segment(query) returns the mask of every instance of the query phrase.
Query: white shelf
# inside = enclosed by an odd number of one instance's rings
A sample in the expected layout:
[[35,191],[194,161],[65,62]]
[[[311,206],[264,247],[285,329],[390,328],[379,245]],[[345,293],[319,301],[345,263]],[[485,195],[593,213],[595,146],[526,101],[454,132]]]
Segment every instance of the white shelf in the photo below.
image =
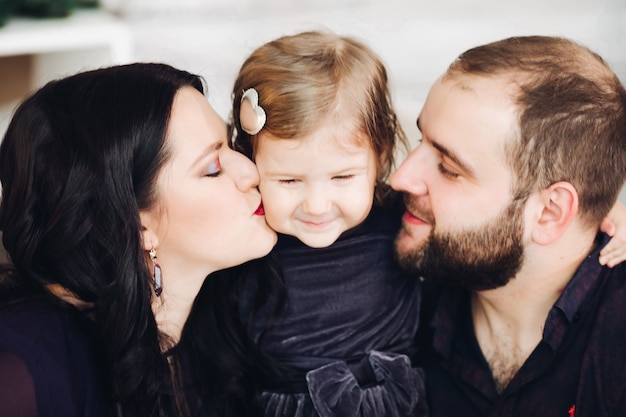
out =
[[78,10],[68,17],[44,19],[17,17],[10,18],[6,25],[0,29],[0,56],[49,53],[80,49],[104,48],[110,51],[111,59],[115,61],[127,61],[130,56],[130,34],[126,25],[107,12],[98,9],[94,10]]
[[0,30],[0,138],[4,133],[13,109],[24,96],[51,80],[77,72],[109,65],[125,63],[131,61],[132,51],[131,33],[127,25],[106,11],[99,9],[75,10],[68,18],[35,18],[11,17]]

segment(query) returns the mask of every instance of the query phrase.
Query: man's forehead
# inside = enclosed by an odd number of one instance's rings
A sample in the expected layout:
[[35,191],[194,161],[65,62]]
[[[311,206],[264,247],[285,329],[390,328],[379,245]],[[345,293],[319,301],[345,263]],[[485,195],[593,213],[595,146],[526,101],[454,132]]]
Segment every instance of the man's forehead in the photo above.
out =
[[468,165],[474,165],[470,158],[477,157],[484,162],[485,153],[490,153],[499,160],[503,160],[505,156],[504,148],[514,136],[518,126],[516,111],[510,94],[502,90],[514,88],[509,82],[501,78],[480,77],[476,76],[451,77],[447,76],[439,79],[432,88],[417,122],[417,127],[422,133],[423,138],[456,154],[462,160],[467,160]]
[[[514,117],[509,121],[515,121],[517,117],[518,107],[515,103],[515,98],[518,94],[519,86],[511,76],[484,76],[468,74],[454,75],[447,74],[437,80],[430,91],[418,120],[427,112],[429,118],[446,120],[451,117],[463,115],[467,121],[472,121],[481,116],[487,119],[498,116],[507,118]],[[424,127],[421,122],[417,124],[420,130]]]
[[457,89],[470,94],[484,95],[488,94],[502,101],[503,104],[512,104],[514,97],[518,94],[521,81],[528,76],[524,74],[511,72],[496,74],[474,74],[458,72],[447,73],[440,77],[436,82],[447,86],[452,90]]

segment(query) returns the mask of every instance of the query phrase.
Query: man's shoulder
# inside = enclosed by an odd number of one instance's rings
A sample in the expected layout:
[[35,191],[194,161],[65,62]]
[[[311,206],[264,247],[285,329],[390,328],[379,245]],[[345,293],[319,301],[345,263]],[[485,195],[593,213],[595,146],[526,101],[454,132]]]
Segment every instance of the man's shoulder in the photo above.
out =
[[[609,301],[621,302],[622,307],[626,299],[626,263],[622,263],[611,268],[604,267],[599,281],[599,291],[601,292],[602,300]],[[626,319],[626,314],[624,314],[624,318]]]
[[581,371],[579,376],[578,389],[580,393],[576,407],[577,416],[580,408],[581,415],[591,415],[596,414],[600,403],[612,416],[617,411],[622,411],[626,405],[626,378],[626,312],[624,308],[626,298],[626,265],[622,264],[612,268],[603,268],[597,287],[592,289],[580,314],[576,315],[572,324],[573,328],[580,326],[583,330],[579,334],[584,339],[584,354],[581,360]]
[[[595,298],[597,299],[594,304],[597,311],[602,312],[610,311],[615,313],[618,321],[626,325],[626,313],[623,306],[626,305],[626,264],[623,263],[611,268],[604,267],[598,283]],[[623,336],[626,338],[626,331]]]
[[103,385],[95,351],[95,342],[90,335],[90,323],[77,311],[40,299],[32,299],[0,305],[0,355],[9,363],[21,367],[21,375],[31,380],[36,389],[37,406],[44,410],[56,410],[63,416],[79,416],[88,411],[89,415],[108,415],[109,411],[105,398],[106,391]]

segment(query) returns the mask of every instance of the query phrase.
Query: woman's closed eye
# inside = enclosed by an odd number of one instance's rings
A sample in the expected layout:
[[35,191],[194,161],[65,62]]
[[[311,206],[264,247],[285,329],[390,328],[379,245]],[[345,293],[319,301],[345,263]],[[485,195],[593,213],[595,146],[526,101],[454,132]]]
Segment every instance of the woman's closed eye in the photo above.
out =
[[207,171],[205,175],[208,177],[218,177],[222,172],[221,166],[219,158],[212,162],[211,162],[207,168]]

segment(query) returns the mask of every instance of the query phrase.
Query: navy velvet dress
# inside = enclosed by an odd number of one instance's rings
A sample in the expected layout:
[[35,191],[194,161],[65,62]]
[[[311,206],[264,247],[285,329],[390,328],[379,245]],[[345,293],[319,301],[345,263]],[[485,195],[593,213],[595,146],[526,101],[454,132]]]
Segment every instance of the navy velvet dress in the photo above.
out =
[[[328,248],[310,248],[292,236],[280,235],[274,254],[279,261],[286,287],[286,306],[277,318],[269,306],[252,320],[251,338],[284,369],[284,377],[272,382],[262,394],[264,416],[422,416],[425,411],[421,370],[412,368],[409,358],[414,352],[414,339],[418,325],[421,289],[419,279],[402,271],[394,261],[393,242],[399,228],[403,207],[399,202],[394,208],[374,207],[366,220],[359,226],[346,232]],[[242,315],[250,315],[249,303],[243,303]]]
[[94,351],[89,334],[89,322],[76,311],[59,307],[43,299],[24,301],[17,303],[0,306],[0,416],[47,417],[100,417],[112,415],[112,411],[105,398],[105,391],[94,358]]

